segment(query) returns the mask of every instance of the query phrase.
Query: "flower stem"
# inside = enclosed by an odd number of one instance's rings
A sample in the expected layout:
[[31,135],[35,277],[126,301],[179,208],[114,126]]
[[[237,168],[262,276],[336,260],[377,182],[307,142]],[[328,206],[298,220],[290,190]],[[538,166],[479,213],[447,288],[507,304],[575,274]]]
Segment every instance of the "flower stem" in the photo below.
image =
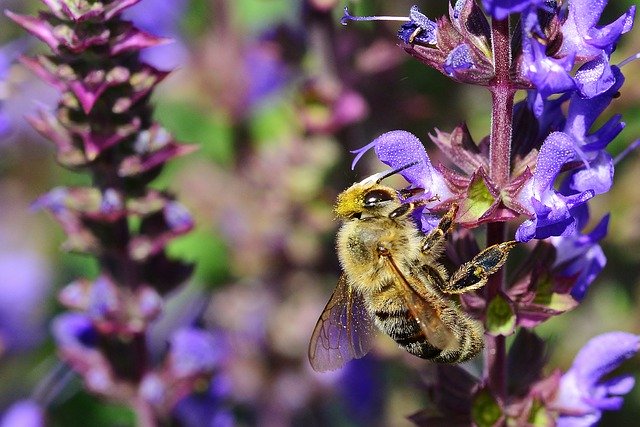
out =
[[504,185],[508,181],[510,169],[510,157],[514,99],[516,89],[510,78],[511,55],[508,19],[492,21],[492,42],[495,76],[489,87],[492,94],[492,119],[490,141],[490,176],[497,185]]
[[[501,335],[497,335],[485,334],[484,383],[489,387],[493,394],[500,402],[504,402],[506,395],[506,347],[505,336]],[[501,268],[499,271],[489,277],[485,290],[485,299],[488,305],[500,293],[503,288],[504,280],[504,268]],[[506,228],[504,223],[490,223],[487,227],[487,246],[503,242],[505,241]]]
[[[511,62],[511,52],[509,22],[508,18],[503,20],[492,20],[492,45],[495,76],[489,87],[492,95],[492,119],[490,141],[490,158],[489,173],[492,180],[500,187],[506,185],[510,176],[510,162],[514,99],[516,88],[510,78]],[[499,402],[504,402],[506,395],[506,350],[505,337],[501,335],[494,336],[487,333],[485,341],[486,345],[484,375],[485,383]],[[489,278],[485,291],[487,308],[490,303],[504,288],[504,271],[502,269]],[[506,237],[506,228],[504,223],[490,223],[487,227],[487,246],[504,242]]]

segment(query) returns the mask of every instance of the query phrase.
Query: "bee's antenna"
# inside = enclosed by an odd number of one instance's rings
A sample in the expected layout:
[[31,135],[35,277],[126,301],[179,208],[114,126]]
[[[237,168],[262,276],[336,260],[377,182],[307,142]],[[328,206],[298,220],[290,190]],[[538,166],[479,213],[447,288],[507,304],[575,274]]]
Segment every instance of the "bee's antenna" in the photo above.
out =
[[395,169],[387,172],[383,172],[383,173],[384,174],[377,178],[376,183],[377,184],[381,182],[383,180],[389,177],[407,169],[419,163],[418,161],[415,161]]

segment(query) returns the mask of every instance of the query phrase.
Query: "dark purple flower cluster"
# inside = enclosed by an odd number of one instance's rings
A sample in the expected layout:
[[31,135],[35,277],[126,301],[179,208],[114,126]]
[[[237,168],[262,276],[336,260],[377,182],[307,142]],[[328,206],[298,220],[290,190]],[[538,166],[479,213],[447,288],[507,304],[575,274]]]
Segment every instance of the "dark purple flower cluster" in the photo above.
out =
[[[464,123],[448,134],[437,129],[430,138],[450,162],[432,165],[420,139],[403,130],[387,132],[357,151],[353,166],[372,147],[379,160],[394,169],[401,169],[400,173],[410,184],[410,201],[420,200],[423,209],[415,219],[426,233],[438,223],[437,213],[448,209],[453,204],[460,206],[456,221],[467,228],[490,223],[487,240],[494,243],[504,240],[505,222],[524,217],[514,234],[521,243],[539,239],[510,280],[488,285],[486,292],[461,295],[467,310],[484,321],[491,345],[505,346],[494,338],[512,334],[518,326],[531,327],[577,306],[607,261],[598,243],[607,233],[608,215],[589,232],[583,232],[589,221],[588,201],[612,188],[615,161],[605,149],[625,127],[619,114],[602,121],[602,114],[619,94],[624,80],[620,64],[611,64],[611,56],[621,36],[632,29],[635,6],[607,26],[599,24],[607,0],[558,2],[554,0],[488,1],[459,0],[449,8],[449,15],[432,21],[414,6],[397,33],[405,51],[425,64],[459,82],[485,86],[492,94],[492,133],[476,143]],[[615,332],[595,339],[577,356],[574,367],[563,376],[543,379],[541,372],[531,377],[524,394],[510,394],[499,368],[500,360],[488,355],[483,380],[469,387],[468,420],[495,412],[494,422],[512,420],[515,406],[526,411],[527,416],[557,418],[559,425],[590,425],[599,419],[601,409],[619,409],[622,396],[634,385],[631,377],[598,384],[599,378],[638,351],[637,336]],[[468,233],[458,244],[458,253],[463,259],[470,247],[469,259],[478,248]],[[606,355],[594,349],[615,338],[626,344]],[[379,17],[355,17],[345,11],[343,21],[375,20]],[[518,89],[528,92],[523,102],[513,102]],[[418,424],[432,419],[429,414],[422,414],[415,419]]]

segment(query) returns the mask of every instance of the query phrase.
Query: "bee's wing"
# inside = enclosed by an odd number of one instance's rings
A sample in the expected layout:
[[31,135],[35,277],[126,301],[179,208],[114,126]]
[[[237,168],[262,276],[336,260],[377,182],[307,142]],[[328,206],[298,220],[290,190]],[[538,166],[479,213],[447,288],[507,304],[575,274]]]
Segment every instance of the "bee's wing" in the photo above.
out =
[[339,280],[337,286],[319,319],[312,334],[309,347],[309,360],[314,370],[321,372],[338,369],[350,360],[363,357],[371,348],[375,334],[372,320],[366,308],[362,295],[347,283],[344,273]]
[[459,346],[459,340],[449,326],[442,320],[443,312],[446,307],[441,304],[435,299],[427,294],[425,284],[415,277],[410,275],[406,275],[399,269],[397,264],[392,257],[389,255],[385,257],[387,266],[393,273],[397,284],[403,291],[402,296],[411,316],[417,320],[420,326],[422,331],[430,344],[441,350],[447,349],[452,350]]

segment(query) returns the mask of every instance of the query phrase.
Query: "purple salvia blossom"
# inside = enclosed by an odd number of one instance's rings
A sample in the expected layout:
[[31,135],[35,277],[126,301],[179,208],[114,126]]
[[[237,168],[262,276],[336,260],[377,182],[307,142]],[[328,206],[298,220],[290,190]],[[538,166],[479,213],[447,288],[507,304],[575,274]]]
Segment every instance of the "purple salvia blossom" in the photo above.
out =
[[173,333],[170,342],[170,350],[169,359],[171,370],[176,377],[187,377],[199,375],[206,372],[211,372],[222,362],[225,352],[223,348],[222,342],[209,332],[192,328],[183,328]]
[[180,425],[186,427],[214,426],[225,427],[230,427],[235,426],[234,417],[231,411],[225,407],[225,400],[229,394],[231,386],[228,379],[222,375],[218,375],[212,379],[209,387],[205,392],[195,393],[185,397],[176,404],[173,413],[173,417],[180,421]]
[[[9,71],[12,64],[19,55],[23,49],[23,43],[19,41],[16,41],[0,46],[0,88],[1,88],[8,84],[7,81],[9,77]],[[4,99],[3,98],[7,91],[3,89],[0,93],[0,138],[6,136],[10,130],[10,119],[2,112]]]
[[182,40],[179,23],[186,10],[187,0],[174,0],[170,1],[158,0],[145,0],[128,9],[123,13],[123,17],[130,20],[137,26],[147,32],[167,38],[165,44],[147,49],[141,53],[141,58],[146,62],[160,69],[173,69],[184,64],[188,58],[187,48]]
[[[455,195],[450,188],[441,172],[432,165],[421,141],[414,135],[406,131],[399,130],[388,132],[378,137],[364,147],[354,151],[355,157],[352,163],[352,168],[369,149],[373,148],[379,160],[394,169],[402,168],[413,163],[417,163],[399,172],[410,183],[413,188],[424,189],[424,192],[420,194],[420,198],[427,201],[424,207],[431,208],[448,204]],[[424,232],[428,231],[437,225],[438,219],[430,214],[419,217]]]
[[482,0],[482,3],[486,11],[494,18],[500,20],[505,19],[510,14],[522,12],[530,7],[539,5],[546,0]]
[[32,347],[44,338],[45,326],[45,307],[41,304],[50,292],[49,265],[36,253],[24,250],[15,250],[10,252],[6,251],[0,252],[0,286],[2,290],[0,294],[0,347],[3,352],[11,352],[22,351]]
[[609,220],[609,215],[607,215],[595,226],[591,232],[567,237],[553,237],[549,240],[556,248],[556,257],[553,268],[561,270],[557,273],[558,277],[574,278],[575,282],[571,290],[571,296],[578,301],[583,300],[590,285],[602,270],[606,264],[607,260],[598,242],[604,238],[607,232]]
[[625,361],[635,356],[640,348],[640,336],[623,332],[610,332],[598,336],[592,339],[579,351],[570,369],[562,377],[554,400],[550,405],[561,413],[556,423],[560,427],[587,427],[595,425],[599,420],[603,410],[619,410],[623,403],[623,396],[633,388],[635,381],[631,375],[623,375],[603,380],[602,378],[610,373]]
[[35,402],[31,400],[21,400],[11,405],[6,411],[0,420],[0,427],[45,427],[45,416],[43,408]]
[[[542,144],[532,179],[519,195],[519,201],[534,217],[524,222],[519,228],[516,234],[517,240],[527,241],[533,238],[545,238],[551,236],[569,235],[576,231],[576,219],[573,211],[595,195],[601,194],[609,190],[613,181],[613,160],[604,148],[625,128],[618,115],[614,116],[599,129],[589,134],[590,129],[598,117],[607,107],[625,80],[617,67],[612,67],[617,82],[605,92],[590,99],[583,98],[575,91],[571,97],[563,132],[552,132]],[[557,177],[565,165],[571,163],[578,164],[558,191],[554,187]],[[555,118],[540,117],[541,122],[554,120],[559,125],[557,112],[554,108],[544,110]]]
[[[556,9],[556,1],[546,1],[544,13],[547,18],[546,29],[540,21],[540,12],[537,5],[529,7],[523,14],[523,44],[522,67],[524,75],[536,88],[543,100],[550,94],[563,92],[577,88],[582,96],[589,98],[596,96],[606,91],[616,83],[609,59],[621,35],[631,30],[635,13],[635,6],[630,7],[628,11],[613,23],[601,28],[596,27],[607,1],[601,0],[594,2],[579,0],[573,0],[568,3],[568,16],[560,24]],[[573,77],[570,73],[574,65],[582,64]],[[544,42],[539,38],[547,38]]]

